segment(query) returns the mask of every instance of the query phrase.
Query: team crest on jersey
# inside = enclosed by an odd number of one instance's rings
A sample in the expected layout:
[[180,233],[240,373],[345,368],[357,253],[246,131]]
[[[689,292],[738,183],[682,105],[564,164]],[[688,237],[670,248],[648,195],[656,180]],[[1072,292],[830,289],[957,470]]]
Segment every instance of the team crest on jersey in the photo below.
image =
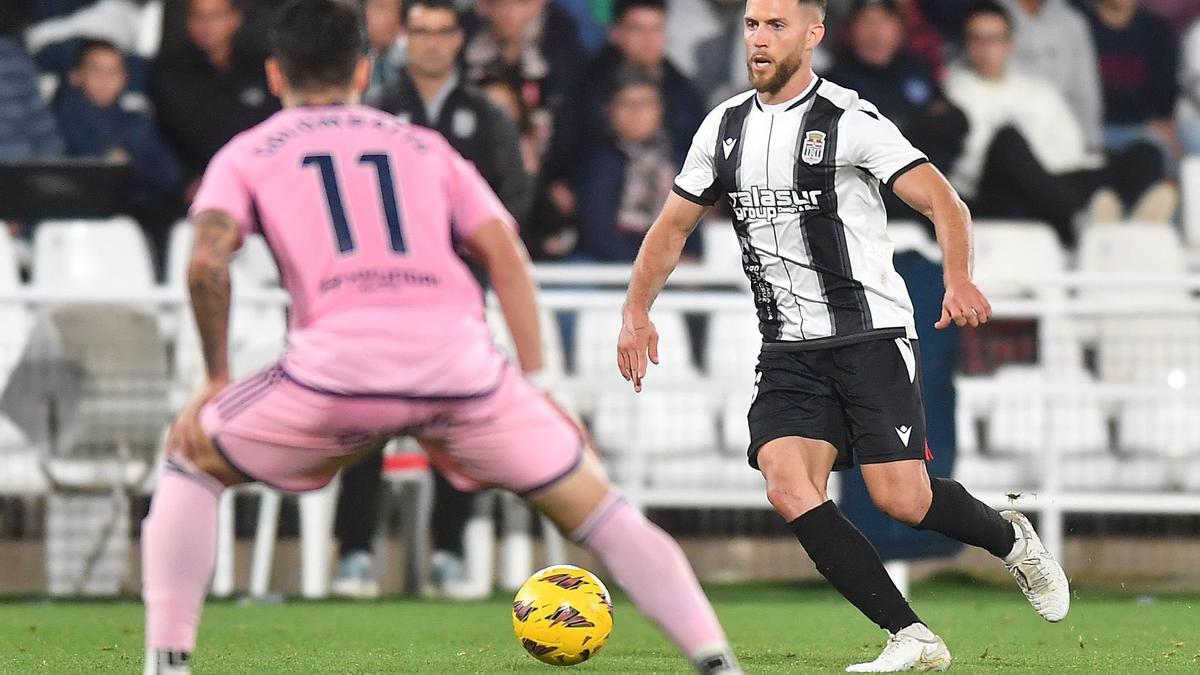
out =
[[825,147],[826,133],[821,131],[806,131],[801,153],[801,160],[808,164],[814,165],[822,161],[824,155]]
[[452,117],[452,127],[454,135],[460,138],[466,138],[474,135],[477,125],[477,120],[476,115],[472,110],[466,109],[456,109]]

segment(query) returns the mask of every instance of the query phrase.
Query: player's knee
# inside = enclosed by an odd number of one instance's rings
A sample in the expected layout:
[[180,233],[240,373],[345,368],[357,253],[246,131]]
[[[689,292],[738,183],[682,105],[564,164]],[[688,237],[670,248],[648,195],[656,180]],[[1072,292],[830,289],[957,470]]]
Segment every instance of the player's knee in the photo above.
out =
[[804,481],[787,482],[783,481],[768,481],[766,492],[768,500],[777,512],[787,520],[791,521],[827,501],[824,491]]
[[248,482],[247,478],[231,466],[217,449],[215,443],[210,440],[206,443],[202,443],[193,448],[189,457],[182,457],[177,449],[169,449],[168,454],[182,458],[194,471],[205,474],[215,479],[227,487]]
[[927,490],[904,490],[876,491],[871,493],[872,498],[877,507],[891,518],[908,525],[915,526],[922,522],[928,510],[931,500],[931,496]]

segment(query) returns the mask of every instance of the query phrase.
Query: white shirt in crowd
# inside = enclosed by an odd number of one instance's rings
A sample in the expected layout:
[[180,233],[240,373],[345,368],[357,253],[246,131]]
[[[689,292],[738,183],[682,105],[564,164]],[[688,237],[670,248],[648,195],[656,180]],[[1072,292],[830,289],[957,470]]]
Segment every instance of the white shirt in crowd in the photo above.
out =
[[1064,98],[1049,81],[1010,69],[1001,80],[989,80],[965,67],[957,66],[950,69],[944,86],[947,97],[964,112],[970,124],[962,156],[958,159],[951,177],[956,188],[969,199],[976,196],[989,148],[995,135],[1006,126],[1012,126],[1024,137],[1036,158],[1052,174],[1097,167],[1101,159],[1090,154],[1082,127]]

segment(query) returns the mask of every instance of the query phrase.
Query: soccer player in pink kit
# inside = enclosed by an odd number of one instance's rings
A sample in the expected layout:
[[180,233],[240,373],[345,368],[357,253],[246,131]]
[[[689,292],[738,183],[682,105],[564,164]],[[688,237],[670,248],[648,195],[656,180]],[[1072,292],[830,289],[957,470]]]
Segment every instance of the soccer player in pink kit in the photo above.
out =
[[[168,441],[167,460],[143,528],[143,596],[147,612],[146,674],[189,673],[201,609],[215,560],[217,499],[224,487],[254,480],[295,492],[323,487],[341,469],[400,433],[420,437],[438,468],[460,487],[497,486],[517,491],[595,554],[636,603],[703,673],[741,673],[717,619],[677,544],[625,502],[604,475],[578,427],[534,384],[541,360],[535,289],[511,218],[477,173],[440,136],[356,103],[370,71],[357,3],[352,0],[292,0],[282,9],[272,30],[273,57],[266,63],[270,84],[286,109],[234,139],[211,161],[191,210],[197,233],[188,274],[192,303],[203,346],[208,382],[179,416]],[[292,305],[288,350],[278,365],[230,386],[227,356],[231,256],[249,232],[262,232],[276,256]],[[487,268],[515,342],[524,377],[494,349],[484,319],[481,291],[454,250],[457,241]]]

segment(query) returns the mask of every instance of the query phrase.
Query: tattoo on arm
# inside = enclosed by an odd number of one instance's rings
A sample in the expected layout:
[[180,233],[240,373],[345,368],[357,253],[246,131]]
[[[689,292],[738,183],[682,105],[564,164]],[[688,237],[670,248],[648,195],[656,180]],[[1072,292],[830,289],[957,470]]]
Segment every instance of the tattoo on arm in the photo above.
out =
[[196,229],[192,255],[188,273],[188,282],[193,311],[201,341],[204,360],[209,380],[229,380],[228,353],[228,336],[231,290],[229,266],[232,255],[238,245],[239,231],[237,224],[228,214],[210,209],[201,213],[195,219]]

